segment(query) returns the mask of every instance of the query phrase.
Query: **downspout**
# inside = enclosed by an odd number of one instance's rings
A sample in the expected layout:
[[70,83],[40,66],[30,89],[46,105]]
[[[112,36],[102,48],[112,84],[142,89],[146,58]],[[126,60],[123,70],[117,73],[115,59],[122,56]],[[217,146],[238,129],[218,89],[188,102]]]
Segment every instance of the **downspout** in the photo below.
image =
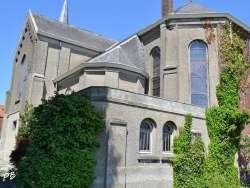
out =
[[108,172],[107,173],[108,169],[108,163],[107,165],[108,161],[108,150],[109,146],[108,148],[109,134],[109,130],[106,134],[106,144],[107,144],[106,148],[105,163],[105,167],[103,168],[105,168],[104,183],[104,188],[107,188],[107,180],[108,176],[107,178]]
[[126,187],[127,181],[126,183],[127,179],[127,143],[128,131],[126,127],[126,139],[125,143],[126,141],[125,146],[125,188],[126,188]]
[[[58,56],[57,65],[56,72],[56,76],[54,77],[57,77],[59,73],[60,64],[61,54],[62,44],[60,40],[59,42]],[[58,83],[56,83],[58,82],[54,83],[54,93],[57,93],[58,91]]]
[[233,43],[233,39],[232,26],[232,21],[230,21],[230,33],[231,45]]

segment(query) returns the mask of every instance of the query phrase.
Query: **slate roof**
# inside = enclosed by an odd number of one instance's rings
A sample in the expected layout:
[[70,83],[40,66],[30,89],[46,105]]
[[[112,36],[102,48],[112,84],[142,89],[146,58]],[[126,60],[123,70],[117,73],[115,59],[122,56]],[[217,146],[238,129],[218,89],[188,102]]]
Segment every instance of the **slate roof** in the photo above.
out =
[[74,42],[83,46],[89,46],[89,47],[103,51],[116,43],[117,43],[117,41],[102,36],[92,32],[88,31],[59,22],[42,16],[34,13],[31,13],[31,15],[34,19],[37,28],[37,32],[43,33],[59,37],[68,41],[72,41],[73,44]]
[[179,8],[174,11],[175,14],[192,14],[207,13],[215,13],[217,12],[213,10],[203,6],[195,3],[191,1],[192,2],[189,2],[183,6]]
[[145,71],[145,63],[143,47],[138,36],[136,35],[135,35],[130,38],[122,42],[107,50],[107,51],[93,59],[89,61],[92,62],[114,62],[120,64],[126,65],[135,68],[140,69]]

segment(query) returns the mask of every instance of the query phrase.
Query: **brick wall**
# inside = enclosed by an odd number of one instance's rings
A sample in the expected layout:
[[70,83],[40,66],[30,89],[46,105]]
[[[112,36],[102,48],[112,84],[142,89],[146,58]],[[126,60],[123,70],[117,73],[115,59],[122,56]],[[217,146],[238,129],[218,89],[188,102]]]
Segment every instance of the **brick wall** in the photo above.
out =
[[[240,99],[240,108],[245,110],[250,109],[250,68],[248,68],[240,84],[240,89],[239,93]],[[250,154],[246,151],[242,149],[240,149],[239,153],[238,151],[239,160],[238,158],[239,163],[240,177],[242,183],[245,184],[250,184],[250,174],[248,171],[249,166],[250,168],[249,160]],[[250,124],[246,124],[242,132],[242,136],[244,137],[250,134]],[[244,144],[243,140],[240,144]]]
[[162,0],[162,17],[167,16],[169,14],[173,13],[173,0]]

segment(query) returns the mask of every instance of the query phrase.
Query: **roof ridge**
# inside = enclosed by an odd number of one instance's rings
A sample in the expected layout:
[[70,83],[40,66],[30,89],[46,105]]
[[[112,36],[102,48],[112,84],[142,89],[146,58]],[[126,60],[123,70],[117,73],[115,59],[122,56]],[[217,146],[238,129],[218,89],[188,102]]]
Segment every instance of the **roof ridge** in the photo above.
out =
[[[218,12],[214,10],[200,4],[192,1],[190,1],[188,2],[182,6],[178,8],[175,11],[174,9],[174,14],[183,13],[198,13],[213,12]],[[185,9],[186,7],[186,11]]]

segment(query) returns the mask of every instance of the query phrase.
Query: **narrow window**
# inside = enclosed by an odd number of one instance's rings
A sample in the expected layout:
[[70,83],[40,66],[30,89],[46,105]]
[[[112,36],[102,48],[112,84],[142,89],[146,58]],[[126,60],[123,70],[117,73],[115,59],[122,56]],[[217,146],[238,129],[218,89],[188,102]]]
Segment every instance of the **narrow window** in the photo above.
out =
[[15,130],[16,130],[17,125],[17,121],[13,121],[13,124],[12,129]]
[[25,77],[26,71],[26,63],[27,65],[26,55],[24,55],[21,63],[21,71],[19,85],[19,97],[21,96],[23,89]]
[[172,123],[168,122],[163,126],[163,138],[162,136],[163,140],[162,138],[163,144],[162,143],[163,148],[163,152],[172,152],[172,145],[173,133],[173,129],[174,131]]
[[153,96],[160,96],[160,49],[159,47],[155,47],[152,51],[151,54],[152,52],[153,62],[153,76],[152,80],[153,84]]
[[148,121],[143,121],[140,126],[140,130],[139,147],[139,151],[142,152],[149,152],[151,148],[150,149],[150,145],[151,137],[152,127]]
[[206,107],[208,106],[208,94],[207,73],[207,49],[205,43],[201,41],[195,41],[191,43],[190,48],[190,70],[191,90],[191,104]]

